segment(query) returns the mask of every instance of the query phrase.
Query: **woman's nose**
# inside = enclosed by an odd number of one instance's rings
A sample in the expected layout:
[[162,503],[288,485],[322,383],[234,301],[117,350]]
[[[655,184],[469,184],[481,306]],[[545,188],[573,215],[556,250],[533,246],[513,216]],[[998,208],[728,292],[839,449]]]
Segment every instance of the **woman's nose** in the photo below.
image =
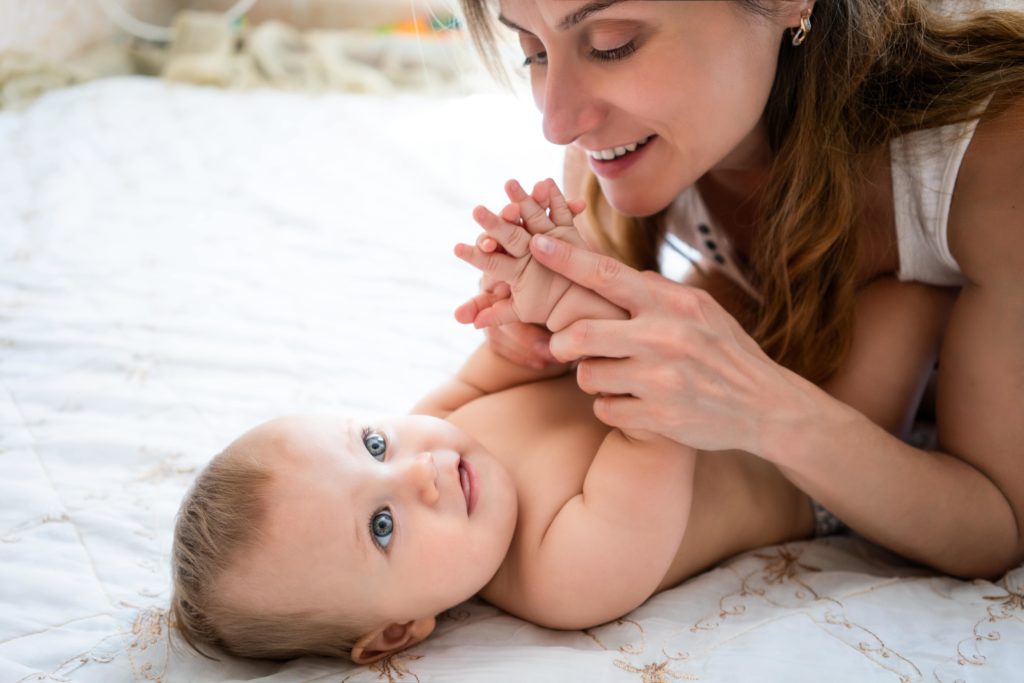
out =
[[437,485],[438,472],[431,452],[423,452],[405,462],[401,471],[401,478],[407,485],[412,494],[428,505],[433,505],[439,499],[440,495]]
[[602,116],[602,107],[584,78],[558,66],[549,64],[546,75],[535,92],[538,99],[537,104],[543,115],[543,132],[546,139],[555,144],[568,145],[599,124]]

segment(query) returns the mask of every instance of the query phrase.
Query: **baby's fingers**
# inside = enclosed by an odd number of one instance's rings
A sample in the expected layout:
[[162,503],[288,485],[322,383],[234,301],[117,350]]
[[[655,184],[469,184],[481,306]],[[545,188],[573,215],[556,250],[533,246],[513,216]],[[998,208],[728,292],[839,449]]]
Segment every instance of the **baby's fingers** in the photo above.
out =
[[484,233],[479,235],[476,241],[476,247],[484,252],[489,253],[502,249],[495,239]]
[[561,226],[569,226],[573,225],[574,214],[571,210],[565,198],[557,186],[553,181],[549,181],[548,195],[551,218],[556,225]]
[[518,205],[521,218],[524,224],[531,234],[547,232],[556,226],[548,217],[546,209],[531,196],[526,193],[517,181],[511,180],[506,183],[505,189],[509,199]]
[[458,322],[465,324],[473,323],[481,312],[491,307],[494,303],[508,297],[498,295],[493,292],[481,292],[455,309],[455,317]]
[[482,206],[477,206],[473,212],[473,219],[508,253],[515,257],[522,257],[529,253],[529,244],[530,234],[521,227],[505,220]]
[[511,283],[518,276],[520,268],[519,262],[513,257],[498,253],[486,253],[475,247],[460,243],[455,246],[454,252],[457,257],[475,267],[493,279]]
[[519,322],[519,319],[513,308],[512,303],[510,299],[503,299],[492,303],[494,304],[480,311],[473,322],[475,328],[494,327],[514,322]]

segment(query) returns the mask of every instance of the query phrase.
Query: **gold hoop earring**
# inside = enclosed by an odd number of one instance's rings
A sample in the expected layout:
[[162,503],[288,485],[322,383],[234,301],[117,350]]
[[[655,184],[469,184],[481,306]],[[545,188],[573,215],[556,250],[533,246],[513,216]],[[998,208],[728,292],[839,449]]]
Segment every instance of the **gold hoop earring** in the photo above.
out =
[[811,30],[811,18],[812,10],[808,9],[800,16],[800,27],[791,29],[792,35],[792,46],[799,46],[803,44]]

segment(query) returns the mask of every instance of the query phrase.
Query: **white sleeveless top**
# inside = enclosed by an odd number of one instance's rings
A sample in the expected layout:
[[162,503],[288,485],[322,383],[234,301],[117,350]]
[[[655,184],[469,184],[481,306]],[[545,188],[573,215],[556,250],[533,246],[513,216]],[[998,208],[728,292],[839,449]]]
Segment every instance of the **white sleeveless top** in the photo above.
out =
[[[953,190],[963,158],[979,121],[974,119],[966,122],[913,132],[890,142],[892,180],[899,263],[897,279],[946,286],[960,286],[966,281],[949,249],[947,235],[948,219]],[[679,280],[690,266],[701,272],[722,271],[756,299],[761,299],[746,278],[729,242],[713,222],[696,187],[692,186],[680,195],[668,209],[666,238],[660,250],[661,272],[667,277]]]

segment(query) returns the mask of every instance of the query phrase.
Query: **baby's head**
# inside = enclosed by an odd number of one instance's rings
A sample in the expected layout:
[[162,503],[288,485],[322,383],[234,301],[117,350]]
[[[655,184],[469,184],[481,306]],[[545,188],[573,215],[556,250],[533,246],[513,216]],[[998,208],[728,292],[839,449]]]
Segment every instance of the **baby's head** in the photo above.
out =
[[344,416],[289,416],[261,424],[234,441],[201,472],[183,502],[176,523],[172,555],[174,586],[172,609],[179,631],[194,648],[210,643],[236,655],[279,659],[309,654],[350,657],[364,664],[419,642],[433,631],[436,615],[476,594],[491,581],[507,553],[516,523],[518,498],[508,472],[477,442],[449,422],[428,416],[404,416],[368,422]]

